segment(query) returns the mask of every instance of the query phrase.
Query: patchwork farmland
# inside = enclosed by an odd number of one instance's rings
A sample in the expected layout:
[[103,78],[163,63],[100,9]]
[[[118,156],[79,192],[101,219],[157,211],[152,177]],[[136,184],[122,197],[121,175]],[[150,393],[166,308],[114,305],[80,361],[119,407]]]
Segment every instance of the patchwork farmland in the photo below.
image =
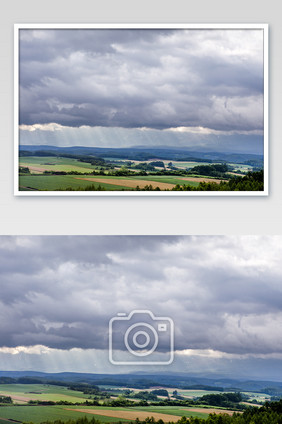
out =
[[[37,192],[58,191],[162,191],[182,190],[187,191],[199,190],[203,191],[210,190],[239,190],[236,185],[239,181],[241,190],[263,190],[263,184],[251,184],[246,185],[245,181],[257,169],[253,164],[236,163],[219,161],[189,160],[162,160],[153,157],[142,161],[135,159],[129,160],[122,158],[96,157],[92,155],[74,155],[66,154],[67,158],[56,153],[48,152],[26,152],[19,157],[19,178],[18,183],[19,191],[33,191]],[[233,181],[233,186],[228,183]]]
[[[23,423],[30,422],[38,424],[48,421],[59,420],[65,421],[71,419],[75,419],[87,416],[93,416],[102,423],[129,422],[137,419],[141,421],[150,417],[156,421],[169,422],[177,422],[182,416],[205,418],[211,413],[232,415],[234,411],[240,411],[247,407],[243,405],[243,400],[251,402],[253,397],[262,402],[268,398],[266,394],[256,393],[249,394],[242,397],[230,392],[220,392],[219,399],[225,397],[230,399],[229,407],[210,405],[204,401],[206,395],[218,397],[218,391],[206,390],[182,390],[175,388],[153,388],[143,391],[114,386],[102,387],[74,384],[68,384],[64,386],[48,384],[0,384],[0,423],[5,421]],[[209,402],[214,403],[211,398]],[[163,396],[166,392],[167,396]]]

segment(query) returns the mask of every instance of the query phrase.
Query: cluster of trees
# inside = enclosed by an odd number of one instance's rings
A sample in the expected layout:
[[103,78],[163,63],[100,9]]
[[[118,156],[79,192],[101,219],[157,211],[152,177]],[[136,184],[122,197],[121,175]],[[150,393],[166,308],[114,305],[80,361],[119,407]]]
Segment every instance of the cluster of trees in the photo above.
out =
[[27,404],[27,405],[31,405],[50,406],[59,405],[78,406],[101,406],[101,405],[98,400],[86,400],[82,402],[74,402],[62,400],[58,401],[44,400],[29,400]]
[[240,392],[236,393],[237,392],[233,393],[211,394],[204,395],[197,401],[201,404],[223,407],[237,407],[238,403],[242,402],[243,398]]
[[134,392],[127,395],[127,397],[131,398],[144,400],[149,401],[157,401],[158,399],[157,395],[155,393],[147,391],[139,391],[141,392],[134,393]]
[[140,188],[138,184],[135,189],[137,191],[160,191],[160,188],[159,187],[155,187],[155,188],[150,184],[146,185],[145,184],[144,188]]
[[162,161],[153,161],[149,163],[151,164],[150,165],[154,166],[155,167],[160,167],[165,168],[164,162]]
[[0,404],[4,403],[5,404],[12,404],[13,402],[12,398],[9,396],[0,396]]
[[71,188],[73,187],[61,188],[55,190],[57,191],[105,191],[106,189],[99,184],[100,185],[96,186],[93,184],[83,187]]
[[156,171],[155,170],[154,164],[153,166],[152,163],[149,163],[143,162],[145,163],[140,163],[134,166],[135,169],[138,169],[150,172]]
[[135,169],[139,169],[147,171],[152,171],[152,172],[156,171],[155,167],[157,167],[165,169],[165,165],[163,161],[152,161],[148,163],[146,162],[142,162],[136,165],[137,164],[131,163],[131,165],[130,166]]
[[108,160],[108,164],[109,163],[114,166],[125,166],[129,168],[133,165],[134,165],[134,162],[130,161],[116,160]]
[[19,173],[20,175],[25,174],[23,175],[30,174],[30,169],[27,167],[21,167],[20,165],[19,169]]
[[216,177],[225,177],[226,172],[230,171],[231,170],[229,166],[224,163],[222,164],[203,165],[199,165],[192,168],[187,173],[194,174],[207,176]]
[[152,390],[151,393],[156,394],[154,395],[165,397],[169,397],[169,394],[167,390],[165,389],[154,389],[156,390]]
[[263,170],[256,172],[250,172],[246,175],[244,177],[238,176],[231,177],[229,181],[222,181],[218,184],[213,182],[201,182],[197,187],[193,187],[185,184],[181,186],[179,184],[175,186],[172,190],[179,191],[263,191],[264,187],[263,174]]
[[70,390],[75,391],[79,391],[83,392],[83,394],[93,395],[97,395],[106,397],[110,397],[110,396],[107,392],[102,390],[96,385],[90,384],[92,385],[90,385],[86,383],[79,383],[77,384],[75,383],[68,386],[69,391]]
[[73,155],[69,155],[68,157],[74,158],[81,162],[88,163],[89,163],[93,166],[107,166],[112,167],[112,165],[111,165],[102,158],[90,156],[78,156],[74,157]]

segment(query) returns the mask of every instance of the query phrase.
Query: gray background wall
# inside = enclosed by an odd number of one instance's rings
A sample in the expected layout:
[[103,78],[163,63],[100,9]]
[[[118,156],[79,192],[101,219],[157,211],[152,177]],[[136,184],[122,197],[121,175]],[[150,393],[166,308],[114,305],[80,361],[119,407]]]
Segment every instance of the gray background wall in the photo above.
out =
[[[162,0],[144,0],[138,2],[130,0],[105,0],[99,2],[94,0],[81,0],[75,3],[68,0],[49,0],[48,2],[11,0],[1,7],[0,44],[0,126],[0,234],[207,234],[282,234],[282,228],[282,144],[281,128],[282,62],[282,43],[281,4],[274,0],[239,0],[231,2],[224,0],[199,0],[192,2],[181,0],[166,3]],[[211,197],[163,198],[93,197],[14,197],[13,192],[13,23],[55,23],[63,23],[245,23],[269,23],[269,45],[270,61],[269,84],[269,171],[270,193],[269,197]]]

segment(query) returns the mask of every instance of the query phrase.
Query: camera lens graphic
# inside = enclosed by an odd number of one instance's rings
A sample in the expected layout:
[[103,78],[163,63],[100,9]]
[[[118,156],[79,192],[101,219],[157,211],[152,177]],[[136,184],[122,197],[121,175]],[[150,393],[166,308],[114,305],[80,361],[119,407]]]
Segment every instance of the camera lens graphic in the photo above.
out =
[[[156,349],[158,342],[158,335],[155,329],[149,324],[143,322],[139,322],[130,326],[126,331],[124,337],[124,342],[126,347],[129,352],[136,356],[142,357],[150,355]],[[150,344],[151,340],[149,333],[152,333],[154,339],[153,345],[148,350],[142,351],[138,351],[138,349],[145,349]],[[133,331],[138,327],[146,327],[149,331],[140,330],[135,332]],[[140,340],[140,336],[145,337],[145,341],[141,344],[139,340],[138,342],[138,337]],[[137,350],[132,349],[129,341],[132,337],[132,343]],[[131,333],[134,332],[134,335]]]
[[[138,347],[139,348],[146,348],[148,345],[150,341],[150,338],[148,334],[144,331],[139,331],[135,333],[133,337],[133,341],[134,345]],[[137,340],[137,338],[140,336],[144,336],[145,338],[145,342],[143,343],[139,343]]]

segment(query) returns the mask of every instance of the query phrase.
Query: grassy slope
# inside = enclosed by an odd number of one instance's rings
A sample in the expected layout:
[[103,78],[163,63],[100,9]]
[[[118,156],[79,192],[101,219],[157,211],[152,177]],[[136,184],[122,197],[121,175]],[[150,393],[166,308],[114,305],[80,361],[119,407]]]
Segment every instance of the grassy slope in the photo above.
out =
[[[71,408],[71,406],[14,406],[10,407],[0,407],[0,419],[4,418],[26,422],[33,422],[34,424],[38,424],[44,421],[48,420],[52,421],[58,419],[67,420],[73,418],[77,418],[86,416],[91,417],[91,415],[86,414],[82,412],[69,411],[64,408]],[[121,419],[109,417],[99,416],[99,420],[103,422],[119,422]]]
[[[21,396],[38,400],[48,400],[55,401],[64,400],[72,402],[82,402],[83,400],[88,398],[88,395],[85,395],[81,392],[69,390],[65,387],[56,386],[48,385],[33,384],[29,385],[23,384],[14,384],[8,385],[0,385],[0,393],[7,396],[12,395],[16,395]],[[31,392],[41,392],[42,394],[33,393]]]
[[117,185],[117,186],[111,184],[99,183],[100,182],[95,183],[91,181],[87,181],[78,179],[71,175],[66,175],[60,176],[53,175],[49,176],[20,176],[20,187],[31,187],[35,189],[47,191],[53,191],[61,188],[65,190],[70,187],[74,189],[78,189],[80,187],[86,187],[92,185],[92,184],[103,187],[107,190],[121,190],[122,187]]
[[20,166],[30,166],[41,167],[47,170],[54,171],[64,171],[68,172],[72,170],[80,172],[90,172],[96,168],[87,163],[81,162],[75,159],[68,158],[46,157],[20,157],[19,162]]
[[[94,416],[102,422],[112,422],[129,421],[129,420],[105,416],[96,414],[94,415],[90,415],[83,412],[66,410],[66,408],[83,409],[97,409],[98,407],[67,406],[66,406],[5,406],[0,408],[0,419],[4,418],[26,422],[32,421],[36,424],[38,424],[46,420],[64,419],[77,418],[85,416],[89,417]],[[203,418],[207,417],[208,414],[203,412],[184,411],[182,407],[151,407],[143,408],[145,407],[131,408],[119,408],[99,407],[99,409],[106,409],[134,411],[140,410],[148,412],[148,417],[150,417],[150,413],[154,412],[159,413],[179,416],[180,419],[184,415],[189,416],[195,416]]]

